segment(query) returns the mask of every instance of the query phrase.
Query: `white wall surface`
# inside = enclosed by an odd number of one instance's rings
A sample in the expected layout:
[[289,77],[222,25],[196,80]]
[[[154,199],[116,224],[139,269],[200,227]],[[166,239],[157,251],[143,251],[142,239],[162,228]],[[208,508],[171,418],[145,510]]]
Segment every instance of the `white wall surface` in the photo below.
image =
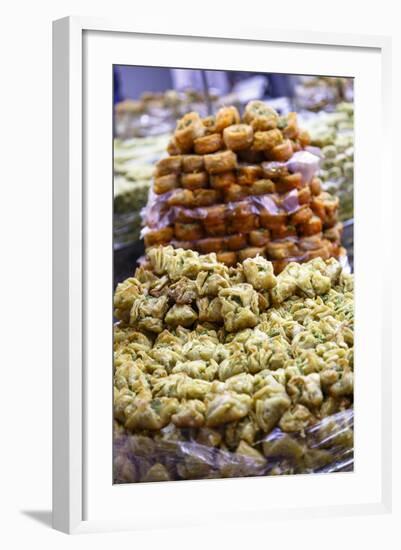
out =
[[[30,547],[45,549],[86,548],[93,545],[100,549],[116,546],[143,548],[192,548],[266,548],[321,548],[328,550],[342,548],[399,548],[400,492],[400,433],[398,420],[401,416],[400,400],[394,399],[394,428],[395,498],[393,515],[283,523],[272,522],[258,529],[236,526],[229,530],[177,530],[95,535],[67,536],[51,530],[46,524],[50,522],[51,495],[51,323],[50,315],[51,227],[51,20],[68,15],[114,16],[151,21],[156,17],[165,22],[167,32],[169,19],[181,20],[184,29],[188,18],[197,17],[203,24],[206,35],[210,19],[233,27],[254,25],[289,29],[393,35],[394,146],[400,146],[400,94],[401,40],[397,3],[386,0],[376,3],[338,0],[327,3],[317,0],[274,2],[248,0],[234,7],[234,3],[204,0],[188,9],[188,3],[173,0],[148,2],[89,0],[38,0],[34,2],[15,0],[2,5],[0,110],[1,168],[0,172],[1,198],[1,300],[2,316],[1,361],[2,377],[0,399],[1,436],[0,469],[2,482],[0,486],[0,546],[8,550]],[[399,358],[396,354],[400,324],[394,313],[394,388],[401,383]],[[393,239],[400,255],[398,216],[401,178],[397,178],[396,196],[388,212],[393,212],[397,234]],[[395,312],[400,310],[399,291],[394,284]],[[372,270],[375,256],[380,262],[380,251],[372,251]],[[394,283],[399,280],[399,272],[395,271]],[[394,161],[400,155],[395,150]]]

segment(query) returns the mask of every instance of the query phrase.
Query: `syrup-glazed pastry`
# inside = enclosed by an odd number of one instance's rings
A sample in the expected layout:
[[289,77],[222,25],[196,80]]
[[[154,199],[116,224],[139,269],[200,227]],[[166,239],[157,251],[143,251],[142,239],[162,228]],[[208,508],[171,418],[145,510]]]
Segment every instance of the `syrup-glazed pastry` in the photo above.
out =
[[180,181],[183,188],[192,190],[197,189],[204,188],[208,186],[209,177],[206,171],[202,172],[186,173],[180,175]]
[[183,172],[186,173],[202,172],[204,169],[204,160],[202,155],[182,155],[181,167]]
[[155,170],[155,176],[162,176],[173,173],[180,174],[182,163],[182,155],[175,155],[173,156],[169,156],[161,159],[157,162]]
[[170,173],[165,175],[156,177],[154,178],[153,189],[156,194],[163,194],[172,190],[178,187],[179,182],[178,175],[174,173]]
[[240,116],[238,110],[232,106],[227,107],[223,107],[216,112],[214,128],[216,132],[223,132],[224,129],[229,126],[240,123]]
[[227,149],[234,151],[238,151],[242,150],[247,149],[252,145],[253,139],[253,130],[251,126],[246,124],[235,124],[225,128],[223,132],[223,137],[224,143]]
[[259,165],[254,165],[250,164],[248,165],[240,164],[238,167],[238,184],[243,185],[251,185],[263,177],[263,168]]
[[158,229],[150,230],[146,233],[144,238],[146,246],[152,246],[166,243],[170,241],[173,237],[174,232],[172,227],[165,227]]

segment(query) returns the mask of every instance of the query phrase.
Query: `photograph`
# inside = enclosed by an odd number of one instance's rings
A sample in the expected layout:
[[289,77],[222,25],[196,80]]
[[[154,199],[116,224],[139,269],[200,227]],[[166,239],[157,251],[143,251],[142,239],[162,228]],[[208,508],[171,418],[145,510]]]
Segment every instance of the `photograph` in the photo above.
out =
[[354,471],[354,237],[354,79],[337,75],[305,75],[147,66],[113,65],[110,75],[113,83],[113,133],[110,150],[113,173],[109,183],[113,198],[113,281],[110,329],[112,345],[110,371],[114,392],[110,412],[113,416],[113,484],[307,474],[349,473]]

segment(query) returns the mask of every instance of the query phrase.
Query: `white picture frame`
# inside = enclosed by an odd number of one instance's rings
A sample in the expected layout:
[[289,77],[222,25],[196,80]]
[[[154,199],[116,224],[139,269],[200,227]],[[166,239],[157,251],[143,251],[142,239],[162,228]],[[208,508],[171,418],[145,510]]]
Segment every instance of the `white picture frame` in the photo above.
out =
[[[136,48],[134,64],[153,65],[161,40],[172,56],[185,44],[191,47],[195,66],[202,66],[200,53],[213,43],[217,59],[206,56],[205,68],[213,68],[225,46],[237,54],[224,68],[234,67],[244,48],[303,48],[303,61],[299,60],[298,74],[306,72],[308,54],[316,57],[311,66],[323,66],[319,48],[324,48],[328,64],[339,64],[341,59],[351,59],[344,76],[353,76],[351,57],[360,55],[360,75],[368,63],[380,80],[372,83],[373,98],[371,127],[382,135],[382,154],[374,168],[375,172],[364,169],[362,161],[356,173],[356,180],[373,186],[373,176],[389,183],[389,167],[383,162],[390,117],[390,39],[385,37],[332,34],[254,28],[225,31],[211,28],[206,33],[192,24],[184,29],[171,23],[168,34],[161,27],[148,28],[139,22],[113,21],[79,17],[69,17],[54,22],[53,37],[53,527],[68,533],[108,530],[150,528],[154,523],[154,514],[160,518],[162,509],[152,505],[156,496],[162,503],[172,498],[178,508],[195,490],[201,505],[211,495],[228,501],[240,493],[245,499],[256,491],[255,479],[221,480],[124,486],[111,489],[119,494],[115,502],[106,484],[111,484],[111,471],[107,482],[108,459],[94,462],[89,457],[105,455],[108,436],[111,454],[112,437],[107,419],[104,430],[96,430],[95,417],[108,419],[109,409],[103,398],[107,389],[107,375],[103,371],[97,394],[93,393],[93,365],[111,342],[96,320],[97,336],[94,332],[94,292],[108,287],[109,267],[88,285],[87,271],[107,261],[111,239],[108,222],[102,225],[102,216],[110,216],[111,192],[99,185],[98,196],[86,181],[111,181],[111,159],[105,159],[111,139],[110,110],[105,119],[96,123],[97,142],[93,133],[94,108],[103,109],[110,97],[109,90],[100,85],[98,97],[88,95],[85,87],[91,88],[91,78],[106,78],[107,67],[114,62],[129,62],[131,55],[129,41],[135,39],[155,44],[155,50]],[[332,498],[316,505],[316,496],[326,483],[322,476],[291,476],[304,479],[271,479],[273,490],[284,494],[281,502],[269,504],[269,517],[297,518],[322,514],[345,515],[368,513],[388,513],[391,509],[391,444],[390,440],[391,380],[390,338],[388,300],[381,300],[382,292],[388,283],[384,270],[369,279],[365,239],[380,241],[380,236],[390,234],[384,208],[379,207],[380,228],[377,235],[370,235],[367,223],[376,205],[371,197],[356,193],[356,217],[362,221],[356,227],[356,272],[366,274],[365,280],[357,278],[357,320],[368,341],[365,357],[372,363],[365,371],[379,374],[375,382],[361,378],[360,390],[356,394],[357,406],[367,414],[376,414],[372,431],[375,448],[371,464],[356,463],[355,488],[350,489],[349,498],[329,484],[321,491],[333,491]],[[239,520],[263,522],[265,508],[257,497],[254,506],[235,511],[234,504],[223,513],[215,513],[212,520],[226,522]],[[370,145],[364,138],[365,121],[358,117],[358,109],[367,109],[369,97],[356,88],[356,139],[361,139],[356,148],[356,162],[371,153]],[[198,511],[182,508],[174,516],[167,514],[159,521],[159,526],[203,524]],[[285,504],[285,492],[304,490],[309,483],[311,497],[290,507]],[[377,314],[369,327],[365,320],[364,300],[370,288],[379,293],[371,300]],[[117,504],[125,505],[134,498],[141,505],[132,517],[120,515]],[[96,307],[96,316],[111,316],[110,294],[106,294]],[[356,444],[366,445],[368,420],[361,419]],[[372,413],[364,402],[379,387],[380,391],[375,398]],[[368,468],[372,469],[372,491],[364,490]],[[375,198],[380,203],[384,186],[379,186]],[[383,255],[389,254],[391,243],[387,237]],[[113,43],[122,56],[114,61]],[[94,153],[102,159],[98,167],[93,164]],[[95,247],[95,233],[105,246]],[[99,351],[94,349],[97,337],[101,343]],[[373,332],[376,336],[374,345],[369,337]],[[88,144],[88,134],[93,137]]]

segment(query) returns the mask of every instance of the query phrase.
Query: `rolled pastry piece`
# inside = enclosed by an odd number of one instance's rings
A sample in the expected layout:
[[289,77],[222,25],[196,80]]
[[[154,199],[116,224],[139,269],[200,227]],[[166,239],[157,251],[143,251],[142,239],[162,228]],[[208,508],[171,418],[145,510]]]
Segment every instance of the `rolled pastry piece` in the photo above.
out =
[[283,142],[283,137],[281,132],[278,128],[266,131],[259,131],[255,132],[253,142],[252,148],[257,151],[269,151]]
[[269,242],[271,237],[270,231],[269,229],[259,228],[261,229],[254,230],[249,233],[249,242],[252,247],[263,247]]
[[246,124],[235,124],[225,128],[223,132],[223,140],[225,144],[227,149],[234,151],[238,151],[242,150],[247,149],[252,145],[253,139],[253,130],[251,126]]
[[174,228],[170,227],[163,228],[151,230],[146,233],[144,237],[145,246],[148,247],[168,243],[173,237],[173,229]]
[[255,214],[249,213],[247,214],[232,216],[229,221],[228,224],[229,233],[237,233],[241,232],[248,233],[254,229],[259,228],[259,217]]
[[267,254],[269,258],[278,260],[293,257],[298,257],[301,253],[298,247],[294,241],[290,240],[288,241],[283,241],[271,242],[267,243],[265,249]]
[[313,213],[311,209],[308,205],[304,205],[300,208],[290,216],[290,222],[292,225],[296,225],[303,224],[309,221],[310,219],[313,215]]
[[249,195],[262,195],[266,194],[275,193],[276,189],[275,184],[272,180],[268,179],[259,179],[251,185],[247,187],[247,191]]
[[202,120],[204,126],[207,134],[216,132],[216,128],[215,127],[216,121],[215,117],[211,115],[204,118]]
[[202,137],[195,139],[194,144],[194,149],[197,154],[201,155],[213,153],[219,151],[223,146],[223,141],[220,133],[211,133],[213,134],[206,135]]
[[306,222],[306,223],[299,226],[299,231],[302,236],[309,236],[314,235],[318,233],[321,233],[323,224],[322,225],[322,221],[318,216],[314,215]]
[[210,177],[210,186],[215,189],[220,189],[218,190],[224,189],[230,186],[230,185],[237,184],[237,177],[235,171],[228,171],[220,174],[217,174]]
[[253,258],[257,256],[258,255],[265,256],[265,251],[264,247],[250,247],[243,249],[238,252],[238,257],[241,262],[249,258]]
[[310,135],[307,130],[301,129],[300,129],[298,133],[298,140],[302,148],[304,148],[311,144],[311,139]]
[[272,149],[267,152],[268,158],[277,161],[284,162],[290,159],[293,154],[293,147],[291,142],[288,138],[281,143],[282,144],[277,145]]
[[278,226],[271,229],[271,240],[284,239],[289,237],[293,237],[297,235],[296,228],[294,225],[288,224],[283,224]]
[[169,141],[168,145],[167,146],[167,150],[168,154],[173,156],[175,155],[179,155],[181,152],[181,150],[178,145],[176,141],[174,135]]
[[329,222],[329,220],[335,220],[335,219],[339,204],[339,199],[331,194],[326,192],[321,192],[318,196],[314,196],[311,201],[311,207],[314,213],[320,217],[323,221],[325,223]]
[[181,175],[180,179],[181,185],[183,188],[192,190],[197,189],[204,188],[208,186],[209,177],[206,171],[203,172],[187,173]]
[[247,240],[246,235],[242,234],[235,234],[227,236],[225,240],[226,246],[230,251],[236,251],[241,249],[247,247]]
[[193,206],[194,197],[193,192],[187,189],[176,189],[172,196],[167,199],[167,204],[170,206]]
[[193,191],[193,206],[199,207],[204,206],[209,206],[219,202],[221,197],[220,192],[214,189],[197,189]]
[[259,179],[263,178],[263,170],[261,165],[238,165],[237,176],[239,186],[240,185],[251,185]]
[[326,219],[326,213],[324,201],[322,197],[322,192],[320,195],[316,196],[313,197],[310,203],[312,209],[314,213],[315,214],[320,217],[323,221]]
[[285,120],[286,118],[286,124],[282,130],[283,134],[286,138],[294,139],[297,138],[299,130],[297,117],[297,113],[293,112],[291,112],[286,115]]
[[206,215],[205,220],[205,225],[210,224],[218,223],[225,220],[226,206],[223,204],[220,204],[211,206],[205,208]]
[[174,136],[177,144],[183,153],[190,151],[193,147],[195,139],[202,137],[205,133],[205,128],[199,114],[195,112],[191,112],[186,114],[178,121]]
[[224,251],[224,238],[217,237],[215,238],[207,238],[197,241],[196,246],[197,250],[202,253],[207,254],[213,252],[220,252]]
[[193,241],[201,239],[203,236],[203,230],[201,224],[196,222],[192,223],[184,224],[178,222],[174,224],[174,232],[176,239],[184,241]]
[[272,229],[286,223],[287,219],[287,214],[284,210],[280,210],[276,212],[271,212],[265,209],[260,212],[260,224],[262,228],[268,229]]
[[278,115],[276,111],[272,108],[268,106],[265,102],[258,100],[253,100],[248,103],[245,108],[243,115],[243,121],[249,125],[253,120],[263,117],[273,117],[278,119]]
[[343,231],[343,223],[339,222],[331,228],[325,230],[323,234],[325,239],[326,239],[333,242],[340,242],[341,240],[342,235]]
[[239,185],[235,184],[233,184],[223,189],[224,199],[225,202],[233,202],[241,200],[247,196],[248,192],[246,187],[244,186]]
[[297,189],[301,187],[302,183],[302,174],[299,172],[297,172],[283,177],[276,181],[276,190],[280,193],[284,193],[292,190],[293,189]]
[[310,188],[307,184],[298,190],[298,194],[297,196],[299,205],[300,204],[309,204],[312,195],[311,192]]
[[225,128],[234,124],[240,124],[240,116],[238,110],[233,106],[229,106],[227,107],[223,107],[218,110],[215,116],[215,123],[214,127],[216,132],[222,132]]
[[182,170],[185,173],[201,172],[204,171],[204,161],[203,156],[199,155],[182,155],[182,160],[181,164]]
[[162,176],[173,173],[177,174],[181,172],[182,159],[182,155],[175,155],[160,159],[157,163],[155,171],[155,176]]
[[277,128],[277,123],[278,119],[276,115],[265,116],[263,115],[253,119],[250,124],[255,132],[260,131],[268,131]]
[[323,193],[319,196],[323,199],[325,207],[326,212],[329,217],[336,214],[337,211],[339,206],[339,197],[333,195],[329,193]]
[[233,151],[224,151],[216,153],[213,154],[205,155],[204,159],[205,165],[206,170],[211,174],[218,174],[232,170],[237,169],[237,157]]
[[300,246],[301,250],[306,251],[315,250],[321,248],[324,244],[322,239],[322,235],[323,234],[319,233],[318,234],[306,237],[303,237],[298,240],[299,248]]
[[164,176],[155,177],[153,185],[153,189],[156,194],[163,194],[174,189],[178,187],[178,176],[174,173],[163,175]]
[[332,247],[331,251],[331,255],[337,258],[338,258],[341,256],[345,256],[347,253],[346,249],[339,244],[335,243],[331,243]]
[[319,178],[315,177],[316,178],[313,178],[309,185],[312,195],[316,196],[320,194],[322,189],[321,186],[321,182]]
[[222,236],[226,235],[227,231],[227,226],[224,220],[220,221],[212,222],[206,222],[205,220],[204,227],[207,235],[213,237],[218,236]]
[[324,221],[323,226],[325,230],[331,228],[335,226],[338,221],[338,219],[337,212],[335,212],[327,215],[325,220]]
[[237,254],[236,252],[231,252],[228,251],[224,252],[217,252],[216,256],[218,261],[227,265],[228,266],[235,266],[237,263],[238,259]]

